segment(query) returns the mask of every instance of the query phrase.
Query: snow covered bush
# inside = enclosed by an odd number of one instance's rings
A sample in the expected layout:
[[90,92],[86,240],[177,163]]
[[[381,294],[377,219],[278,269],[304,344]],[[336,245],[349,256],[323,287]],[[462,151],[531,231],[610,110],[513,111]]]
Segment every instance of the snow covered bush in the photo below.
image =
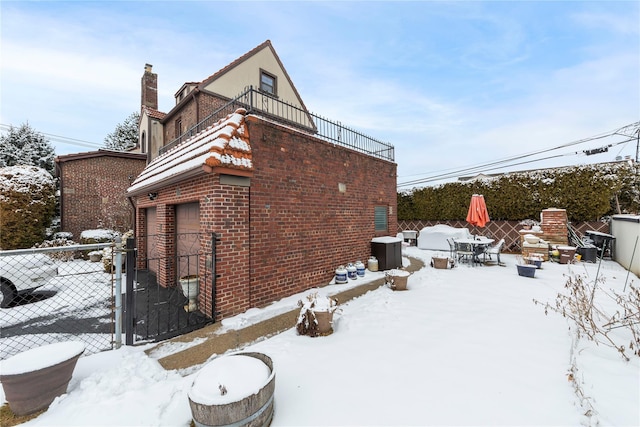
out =
[[33,166],[8,166],[0,169],[0,231],[0,248],[7,250],[10,249],[29,248],[35,244],[43,241],[48,226],[55,213],[56,195],[55,181],[49,172],[41,168]]
[[[47,248],[58,247],[73,246],[78,244],[72,240],[62,237],[58,237],[51,240],[46,240],[41,243],[34,246],[36,248]],[[51,258],[55,260],[67,262],[77,258],[81,258],[82,254],[78,251],[70,250],[68,251],[52,252],[48,252],[47,255]],[[63,234],[61,233],[55,233],[58,234]]]
[[73,238],[73,234],[70,232],[55,232],[53,236],[54,240],[57,239],[61,239],[72,240]]
[[[107,247],[102,250],[102,261],[104,268],[105,272],[110,273],[115,273],[114,262],[115,258],[115,254],[112,247]],[[125,256],[122,257],[123,271],[124,271]]]
[[120,236],[120,233],[114,230],[106,229],[94,229],[92,230],[86,230],[81,233],[80,239],[80,243],[84,244],[107,243],[115,241],[116,237]]
[[297,305],[301,308],[296,325],[296,330],[299,335],[308,335],[314,337],[331,333],[331,325],[326,325],[324,321],[319,318],[326,313],[330,324],[332,321],[332,315],[338,308],[338,303],[337,299],[326,296],[320,296],[316,291],[306,296],[306,301],[299,300]]

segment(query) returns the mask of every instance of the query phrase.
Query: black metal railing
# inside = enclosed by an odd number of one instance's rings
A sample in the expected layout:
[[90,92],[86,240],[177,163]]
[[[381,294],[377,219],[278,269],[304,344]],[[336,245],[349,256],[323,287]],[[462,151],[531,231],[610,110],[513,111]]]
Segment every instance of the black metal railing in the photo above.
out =
[[377,158],[394,161],[394,149],[393,145],[380,141],[343,125],[338,121],[333,121],[307,111],[299,107],[278,99],[266,93],[249,86],[245,91],[214,112],[160,149],[159,154],[163,154],[180,143],[199,133],[234,111],[238,108],[245,108],[248,113],[259,114],[316,136],[321,139]]

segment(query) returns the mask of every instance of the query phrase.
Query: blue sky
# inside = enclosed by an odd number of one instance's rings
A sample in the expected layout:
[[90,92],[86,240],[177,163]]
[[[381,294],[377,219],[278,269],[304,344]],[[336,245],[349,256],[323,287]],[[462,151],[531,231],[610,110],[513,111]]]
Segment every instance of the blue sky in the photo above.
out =
[[[107,134],[140,106],[140,80],[147,62],[158,75],[160,111],[170,111],[174,94],[184,82],[202,80],[269,38],[310,111],[343,123],[395,146],[399,183],[552,148],[607,133],[640,120],[640,3],[635,1],[449,2],[415,1],[342,2],[224,2],[220,1],[0,2],[0,108],[0,124],[17,126],[27,121],[39,132],[66,138],[50,138],[58,155],[99,149]],[[562,156],[503,169],[510,170],[609,161],[620,155],[635,158],[637,143],[619,135],[555,150],[538,157]],[[586,157],[581,151],[611,144],[608,152]],[[68,138],[90,143],[69,144]]]

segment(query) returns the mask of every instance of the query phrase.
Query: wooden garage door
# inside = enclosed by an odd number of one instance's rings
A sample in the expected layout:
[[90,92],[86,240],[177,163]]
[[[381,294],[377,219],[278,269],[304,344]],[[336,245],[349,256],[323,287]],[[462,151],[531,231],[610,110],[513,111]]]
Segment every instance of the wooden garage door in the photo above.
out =
[[181,204],[176,206],[176,250],[178,258],[178,278],[190,275],[198,275],[198,255],[200,248],[199,231],[200,233],[200,226],[199,203],[193,203]]
[[149,271],[157,275],[159,260],[158,262],[157,243],[157,211],[155,207],[146,209],[146,228],[145,232],[146,236],[146,245],[147,267]]

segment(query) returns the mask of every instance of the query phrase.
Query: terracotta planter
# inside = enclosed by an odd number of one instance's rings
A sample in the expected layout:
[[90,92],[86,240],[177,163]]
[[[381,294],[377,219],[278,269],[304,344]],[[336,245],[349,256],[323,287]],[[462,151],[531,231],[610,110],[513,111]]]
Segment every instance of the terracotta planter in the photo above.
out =
[[385,273],[385,282],[392,290],[396,291],[400,291],[407,290],[407,280],[410,274],[410,273],[403,270],[394,269]]
[[[215,359],[205,366],[196,377],[188,396],[193,419],[196,426],[230,426],[241,427],[266,426],[270,425],[273,416],[275,381],[275,372],[271,358],[263,353],[248,352],[222,356],[226,359]],[[228,363],[234,357],[248,357],[257,359],[265,365],[269,372],[263,382],[261,378],[254,378],[257,391],[233,401],[225,401],[218,391],[219,377],[225,374],[215,370],[214,364]],[[213,384],[212,394],[217,394],[217,396],[211,396],[203,395],[203,384],[205,389],[208,382]],[[224,393],[232,393],[236,387],[232,384],[226,383],[234,379],[227,376],[225,387],[230,389]]]
[[317,322],[317,331],[318,335],[330,335],[333,331],[332,324],[333,326],[333,312],[327,311],[313,311],[313,315],[314,315]]
[[451,262],[450,258],[439,258],[436,257],[432,258],[432,267],[438,269],[448,269]]
[[84,342],[74,341],[47,345],[29,350],[11,357],[2,362],[1,367],[0,378],[9,407],[14,414],[19,416],[26,415],[48,408],[55,398],[66,393],[68,384],[71,379],[77,361],[84,351],[85,347]]
[[337,299],[331,297],[321,296],[316,292],[307,296],[305,303],[301,300],[297,303],[301,308],[296,325],[296,330],[299,335],[305,335],[313,337],[330,335],[333,331],[333,317],[334,313],[338,308],[338,303]]

